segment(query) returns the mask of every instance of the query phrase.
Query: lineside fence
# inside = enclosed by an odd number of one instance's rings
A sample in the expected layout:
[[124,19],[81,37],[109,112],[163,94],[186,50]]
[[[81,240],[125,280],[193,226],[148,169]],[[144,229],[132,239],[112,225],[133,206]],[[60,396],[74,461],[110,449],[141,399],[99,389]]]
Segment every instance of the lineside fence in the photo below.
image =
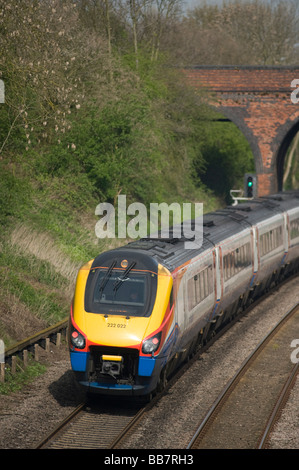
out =
[[9,369],[11,374],[15,374],[19,363],[18,359],[22,361],[22,370],[27,368],[29,361],[29,354],[33,357],[35,361],[39,360],[40,347],[41,348],[50,353],[50,343],[54,343],[59,349],[62,339],[66,339],[68,324],[68,320],[66,319],[54,325],[41,331],[35,335],[15,344],[11,347],[7,349],[4,349],[4,344],[2,339],[0,343],[0,383],[5,383],[5,370]]

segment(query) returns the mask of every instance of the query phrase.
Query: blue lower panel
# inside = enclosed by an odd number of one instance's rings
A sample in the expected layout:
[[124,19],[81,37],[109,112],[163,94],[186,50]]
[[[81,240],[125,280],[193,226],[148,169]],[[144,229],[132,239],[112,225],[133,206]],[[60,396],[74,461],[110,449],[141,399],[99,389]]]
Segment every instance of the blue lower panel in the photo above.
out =
[[132,385],[120,384],[109,384],[94,382],[85,382],[82,384],[86,385],[90,386],[89,387],[101,389],[109,391],[109,390],[114,391],[112,390],[119,391],[123,391],[125,392],[134,390]]
[[141,376],[149,377],[152,375],[155,365],[156,361],[154,358],[150,357],[141,357],[143,356],[139,357],[138,375]]
[[77,372],[84,372],[86,371],[87,363],[89,356],[90,352],[83,352],[71,351],[70,354],[71,365],[73,370]]
[[79,381],[80,385],[87,388],[91,392],[96,394],[97,393],[106,395],[123,396],[137,396],[146,394],[150,391],[146,385],[136,385],[116,384],[112,384],[93,382],[83,381]]

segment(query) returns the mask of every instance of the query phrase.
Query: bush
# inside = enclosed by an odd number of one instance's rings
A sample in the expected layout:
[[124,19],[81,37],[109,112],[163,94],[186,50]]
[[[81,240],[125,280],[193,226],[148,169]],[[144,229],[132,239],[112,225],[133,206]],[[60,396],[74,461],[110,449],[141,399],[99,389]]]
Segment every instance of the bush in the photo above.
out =
[[30,199],[30,185],[29,181],[24,178],[22,179],[18,178],[9,170],[0,166],[0,225],[7,225],[11,217],[15,216],[19,214],[24,210],[24,206],[29,203]]
[[198,175],[207,186],[214,192],[216,196],[223,198],[227,204],[231,204],[230,189],[243,189],[243,179],[245,173],[254,171],[254,159],[248,142],[238,129],[231,123],[213,122],[215,123],[205,124],[202,130],[202,137],[199,145],[200,151],[205,162],[204,167],[197,168]]

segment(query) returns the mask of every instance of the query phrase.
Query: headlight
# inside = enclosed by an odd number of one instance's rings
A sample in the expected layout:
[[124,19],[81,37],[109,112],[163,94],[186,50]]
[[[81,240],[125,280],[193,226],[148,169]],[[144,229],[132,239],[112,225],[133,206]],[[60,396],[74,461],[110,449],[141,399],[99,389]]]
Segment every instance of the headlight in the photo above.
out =
[[159,333],[143,341],[142,350],[143,353],[146,354],[151,354],[158,350],[160,344],[161,338],[161,332],[159,332]]
[[72,332],[70,337],[71,343],[74,347],[80,349],[84,349],[86,343],[85,340],[84,336],[76,330],[74,329]]

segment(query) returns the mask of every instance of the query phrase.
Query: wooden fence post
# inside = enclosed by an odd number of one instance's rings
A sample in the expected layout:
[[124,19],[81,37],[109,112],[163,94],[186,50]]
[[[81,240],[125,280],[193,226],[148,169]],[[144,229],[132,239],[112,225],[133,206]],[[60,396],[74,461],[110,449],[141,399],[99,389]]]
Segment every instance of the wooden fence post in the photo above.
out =
[[34,355],[35,361],[38,361],[39,359],[39,345],[36,343],[34,346]]
[[28,350],[25,349],[23,352],[23,360],[24,368],[27,368],[28,364]]

